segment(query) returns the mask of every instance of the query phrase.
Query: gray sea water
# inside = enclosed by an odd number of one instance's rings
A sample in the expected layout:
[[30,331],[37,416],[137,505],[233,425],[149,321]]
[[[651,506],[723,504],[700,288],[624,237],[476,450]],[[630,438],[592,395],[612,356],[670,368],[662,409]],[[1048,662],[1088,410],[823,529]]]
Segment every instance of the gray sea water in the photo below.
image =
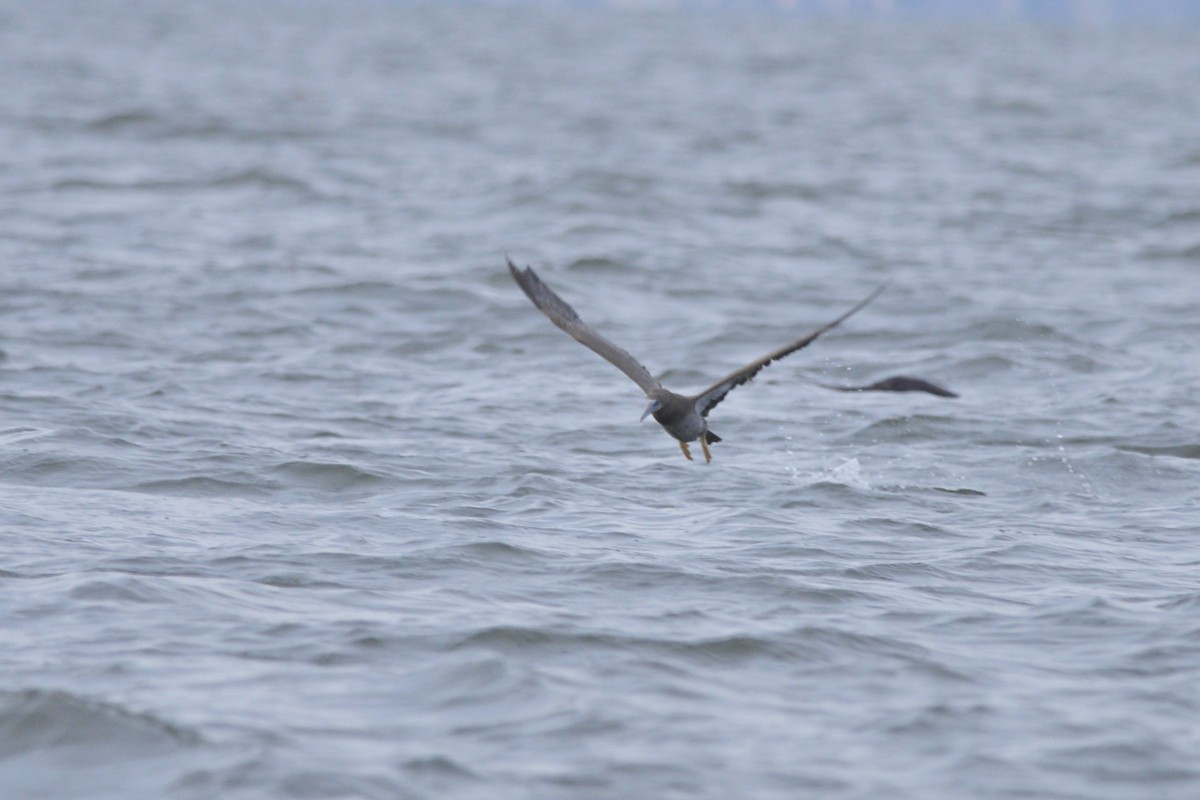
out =
[[[782,14],[316,2],[51,2],[0,5],[0,796],[10,798],[1198,798],[1200,789],[1200,30],[814,18]],[[709,419],[722,438],[712,464],[690,463],[643,411],[638,387],[549,324],[509,279],[504,256],[532,266],[588,319],[675,389],[691,391],[832,318],[885,281],[890,288],[858,316],[731,394]],[[900,372],[947,384],[962,396],[829,393],[814,382],[865,383]]]

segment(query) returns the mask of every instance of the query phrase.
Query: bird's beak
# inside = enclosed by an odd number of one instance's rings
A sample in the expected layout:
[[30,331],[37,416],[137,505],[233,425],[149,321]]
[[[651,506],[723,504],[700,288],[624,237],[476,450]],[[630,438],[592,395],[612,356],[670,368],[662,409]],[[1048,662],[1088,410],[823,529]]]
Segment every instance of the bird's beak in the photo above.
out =
[[639,421],[644,421],[646,417],[656,411],[658,407],[658,402],[655,400],[651,400],[648,404]]

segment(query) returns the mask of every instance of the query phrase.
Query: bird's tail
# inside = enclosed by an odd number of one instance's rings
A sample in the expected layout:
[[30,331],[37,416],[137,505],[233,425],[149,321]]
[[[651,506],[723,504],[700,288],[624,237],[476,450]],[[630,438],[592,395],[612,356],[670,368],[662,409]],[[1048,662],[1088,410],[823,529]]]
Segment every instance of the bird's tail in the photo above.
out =
[[709,444],[720,442],[722,439],[710,430],[705,431],[706,442]]

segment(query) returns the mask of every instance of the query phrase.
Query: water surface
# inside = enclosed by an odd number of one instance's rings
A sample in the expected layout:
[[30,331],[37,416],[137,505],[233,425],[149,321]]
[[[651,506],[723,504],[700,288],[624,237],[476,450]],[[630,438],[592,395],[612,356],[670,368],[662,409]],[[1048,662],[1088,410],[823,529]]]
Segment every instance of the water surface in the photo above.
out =
[[[0,6],[0,212],[0,782],[13,797],[94,798],[1193,798],[1199,795],[1200,419],[1194,349],[1200,338],[1200,36],[1194,28],[1125,30],[912,21],[821,20],[774,14],[580,11],[368,3],[79,3]],[[835,316],[885,281],[889,291],[844,326],[733,392],[713,414],[715,462],[690,464],[642,411],[638,387],[547,323],[506,275],[504,256],[535,266],[589,320],[677,390],[693,390]],[[867,383],[900,372],[947,384],[963,397],[830,393],[813,382]]]

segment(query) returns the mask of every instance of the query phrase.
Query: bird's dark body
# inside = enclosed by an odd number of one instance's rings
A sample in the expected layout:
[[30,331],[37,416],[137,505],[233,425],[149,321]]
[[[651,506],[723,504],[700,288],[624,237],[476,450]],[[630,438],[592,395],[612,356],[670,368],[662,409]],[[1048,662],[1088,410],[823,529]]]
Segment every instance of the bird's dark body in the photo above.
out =
[[702,435],[707,443],[714,443],[722,440],[708,429],[706,420],[696,411],[696,398],[680,395],[664,389],[653,396],[662,404],[653,414],[654,419],[672,436],[682,442],[697,441]]
[[821,385],[841,391],[854,392],[876,391],[899,392],[912,392],[916,391],[925,392],[938,396],[950,398],[957,398],[958,394],[923,379],[906,376],[894,376],[869,385],[848,387]]
[[852,386],[846,386],[816,382],[815,385],[825,388],[843,392],[864,392],[877,391],[898,393],[903,392],[924,392],[946,398],[959,398],[958,394],[923,379],[906,376],[893,376],[868,385]]

